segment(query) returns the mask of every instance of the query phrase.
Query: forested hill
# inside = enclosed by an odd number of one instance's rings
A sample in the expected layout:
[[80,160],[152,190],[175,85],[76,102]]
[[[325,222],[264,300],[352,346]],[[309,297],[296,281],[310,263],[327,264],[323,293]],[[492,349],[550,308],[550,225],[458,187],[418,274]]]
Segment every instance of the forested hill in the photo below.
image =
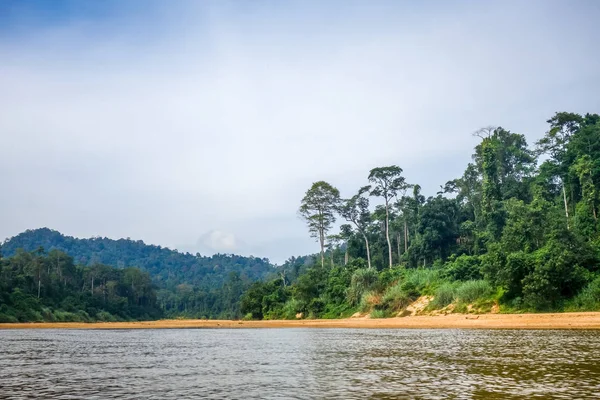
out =
[[19,247],[30,252],[42,247],[46,252],[56,248],[72,256],[76,264],[85,265],[103,264],[119,268],[130,267],[137,267],[149,272],[154,282],[161,287],[172,288],[183,283],[207,289],[220,288],[232,272],[237,272],[243,281],[254,281],[262,279],[274,270],[268,259],[222,254],[203,256],[180,252],[159,246],[149,245],[140,240],[97,238],[82,239],[66,236],[57,231],[45,228],[26,231],[5,241],[1,248],[2,254],[6,257],[14,255]]

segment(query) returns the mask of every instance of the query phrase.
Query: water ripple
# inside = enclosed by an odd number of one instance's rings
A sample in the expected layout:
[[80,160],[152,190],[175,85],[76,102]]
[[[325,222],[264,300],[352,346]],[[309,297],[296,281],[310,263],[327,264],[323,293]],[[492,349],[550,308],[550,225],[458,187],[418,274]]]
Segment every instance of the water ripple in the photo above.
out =
[[175,329],[108,331],[84,330],[0,330],[0,399],[107,399],[178,399],[195,398],[218,399],[322,399],[524,399],[528,398],[573,399],[600,398],[600,335],[593,331],[390,330],[326,329],[298,329],[180,330]]

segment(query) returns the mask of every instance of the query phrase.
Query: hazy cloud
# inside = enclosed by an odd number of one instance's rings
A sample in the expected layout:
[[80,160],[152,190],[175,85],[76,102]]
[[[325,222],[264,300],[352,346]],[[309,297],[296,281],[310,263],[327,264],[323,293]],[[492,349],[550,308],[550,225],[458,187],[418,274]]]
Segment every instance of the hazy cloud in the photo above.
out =
[[476,143],[469,133],[492,123],[527,135],[532,142],[546,130],[544,121],[557,111],[599,112],[600,58],[597,53],[599,5],[592,1],[486,2],[448,2],[371,2],[211,3],[205,2],[151,3],[139,10],[112,4],[111,12],[102,14],[69,9],[68,18],[43,19],[35,9],[24,7],[12,13],[0,33],[0,163],[2,186],[0,201],[0,238],[11,236],[27,228],[47,226],[75,236],[129,237],[176,248],[201,238],[193,250],[250,254],[277,260],[317,250],[296,213],[300,199],[313,180],[329,180],[347,195],[365,183],[369,168],[394,163],[404,168],[407,181],[421,183],[427,195],[434,194],[439,185],[461,174]]
[[204,248],[208,249],[212,253],[233,253],[237,250],[240,250],[237,245],[235,235],[231,233],[225,232],[218,230],[213,230],[202,235],[197,244],[198,248]]

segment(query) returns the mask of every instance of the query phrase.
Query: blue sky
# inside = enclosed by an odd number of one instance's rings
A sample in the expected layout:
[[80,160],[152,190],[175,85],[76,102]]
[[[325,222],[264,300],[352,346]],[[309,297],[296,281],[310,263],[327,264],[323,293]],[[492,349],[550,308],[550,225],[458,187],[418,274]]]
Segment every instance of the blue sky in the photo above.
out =
[[0,168],[3,189],[9,196],[0,196],[0,239],[30,228],[47,226],[73,236],[129,237],[188,251],[252,254],[280,262],[288,257],[318,250],[296,213],[302,195],[314,180],[328,180],[348,196],[365,183],[369,168],[392,164],[401,165],[409,182],[422,184],[426,195],[434,195],[439,185],[462,174],[476,141],[470,133],[483,126],[497,125],[526,135],[531,144],[546,131],[545,121],[557,111],[600,112],[599,1],[445,1],[303,2],[105,1],[6,1],[0,3]]

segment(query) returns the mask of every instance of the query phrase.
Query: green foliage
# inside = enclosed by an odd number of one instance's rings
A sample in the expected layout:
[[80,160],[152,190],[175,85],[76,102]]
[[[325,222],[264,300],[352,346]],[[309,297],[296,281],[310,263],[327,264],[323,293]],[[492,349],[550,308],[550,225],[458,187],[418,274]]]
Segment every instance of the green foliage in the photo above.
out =
[[415,298],[421,295],[433,295],[437,286],[441,282],[440,273],[438,270],[423,269],[416,269],[412,270],[406,270],[403,278],[400,284],[401,290],[411,297]]
[[376,319],[386,318],[390,316],[389,312],[385,311],[387,310],[376,309],[372,311],[371,310],[370,316],[371,318]]
[[324,256],[325,238],[332,225],[336,220],[336,211],[339,207],[340,197],[338,189],[323,181],[319,181],[314,183],[306,193],[301,203],[299,210],[299,214],[306,222],[311,236],[317,239],[320,243],[321,255],[321,266],[324,267]]
[[17,318],[14,316],[10,314],[2,313],[0,313],[0,323],[14,323],[19,322]]
[[479,299],[486,298],[494,294],[494,290],[490,283],[484,280],[465,281],[456,288],[456,296],[460,302],[467,304],[472,303]]
[[457,296],[456,292],[457,286],[455,283],[446,282],[439,286],[435,291],[434,298],[430,304],[430,308],[439,309],[443,308],[447,306],[455,301]]
[[156,293],[149,274],[136,268],[117,269],[98,264],[89,267],[75,266],[71,257],[57,250],[53,250],[46,255],[42,248],[30,253],[20,250],[12,257],[0,259],[0,313],[4,321],[34,322],[38,321],[63,322],[87,322],[100,319],[97,315],[112,315],[112,319],[152,319],[162,316],[161,311],[156,303]]
[[[302,199],[299,212],[307,223],[310,234],[320,242],[320,254],[291,258],[275,269],[266,259],[218,254],[208,258],[123,239],[115,241],[104,238],[74,239],[46,229],[25,232],[4,242],[0,262],[0,321],[32,321],[145,319],[166,316],[269,319],[278,318],[341,318],[357,311],[373,313],[373,317],[393,315],[421,295],[435,296],[429,308],[443,308],[452,302],[456,312],[484,312],[497,302],[506,310],[598,310],[600,254],[600,115],[592,114],[580,115],[561,111],[548,120],[549,130],[532,151],[523,135],[498,127],[484,128],[476,133],[480,140],[463,175],[446,183],[436,195],[426,198],[418,184],[407,183],[399,166],[373,167],[368,176],[369,186],[362,186],[352,197],[342,200],[337,189],[325,181],[315,182]],[[339,233],[331,232],[339,215],[351,225],[341,225]],[[367,194],[381,198],[381,203],[370,209]],[[536,156],[545,154],[539,166]]]
[[[302,273],[284,265],[282,273],[290,278],[289,296],[274,301],[273,310],[291,309],[313,317],[339,317],[355,310],[383,315],[399,311],[421,295],[435,296],[429,308],[442,308],[452,303],[458,312],[483,312],[499,301],[507,310],[537,310],[558,309],[575,296],[571,307],[586,309],[594,307],[592,279],[597,275],[600,262],[600,229],[598,221],[600,202],[600,115],[559,113],[548,121],[551,127],[534,152],[530,149],[524,136],[499,127],[484,128],[475,134],[482,140],[475,148],[473,159],[462,176],[446,183],[437,195],[425,199],[419,185],[407,183],[399,166],[373,168],[367,177],[371,186],[365,186],[349,199],[339,201],[337,189],[324,182],[317,183],[307,192],[303,204],[315,197],[323,207],[313,207],[310,215],[314,222],[326,217],[325,223],[314,225],[311,232],[322,240],[337,213],[354,226],[352,231],[346,224],[336,236],[340,243],[331,242],[328,248],[329,264],[305,266]],[[366,193],[382,198],[382,204],[370,210]],[[536,156],[542,153],[549,155],[538,169]],[[335,263],[345,255],[344,267]],[[269,288],[269,293],[279,289]]]
[[284,305],[290,297],[290,291],[285,288],[281,279],[276,279],[269,282],[256,282],[249,287],[243,294],[240,301],[240,309],[241,313],[254,319],[273,319],[284,318],[285,314],[289,314],[289,310],[284,310]]
[[397,267],[395,268],[382,270],[379,274],[379,279],[377,283],[378,290],[382,290],[391,285],[394,284],[403,277],[405,273],[405,269],[401,267]]
[[98,321],[107,322],[116,322],[117,319],[112,315],[108,312],[104,311],[101,311],[96,314],[96,318]]
[[362,295],[361,301],[358,308],[361,313],[365,313],[368,312],[381,304],[381,295],[375,292],[371,291],[366,293]]
[[398,311],[404,308],[410,304],[414,300],[414,296],[406,292],[403,285],[398,284],[389,287],[385,292],[382,298],[381,303],[381,308],[391,311]]
[[476,255],[473,256],[464,254],[457,257],[453,256],[445,263],[444,268],[443,275],[451,280],[463,281],[480,279],[483,277],[481,273],[481,257]]
[[273,267],[266,258],[245,257],[228,254],[217,254],[209,257],[180,252],[159,246],[149,245],[140,240],[121,239],[115,240],[99,237],[84,239],[74,238],[47,228],[28,230],[2,243],[2,252],[5,257],[14,256],[19,248],[31,253],[41,247],[51,253],[54,248],[70,255],[75,265],[90,266],[97,264],[109,265],[115,268],[123,268],[127,266],[133,266],[149,273],[156,285],[172,290],[178,285],[183,283],[191,285],[204,291],[217,290],[227,281],[231,272],[237,272],[242,279],[250,282],[262,279],[272,272]]
[[584,311],[600,311],[600,276],[598,276],[592,281],[572,299],[569,303],[567,307],[568,310],[573,311],[579,310]]
[[[270,277],[274,269],[267,259],[223,254],[218,254],[208,257],[183,253],[158,246],[147,245],[143,242],[126,239],[113,240],[104,238],[78,239],[45,228],[34,230],[29,230],[6,241],[2,246],[3,256],[16,256],[20,247],[31,253],[42,247],[49,250],[47,264],[51,264],[50,271],[40,271],[47,278],[55,274],[54,283],[58,282],[58,274],[76,275],[76,265],[94,269],[85,277],[89,288],[91,276],[99,270],[106,278],[106,289],[111,292],[124,292],[127,284],[136,289],[138,279],[144,281],[144,285],[151,285],[157,288],[151,292],[156,298],[157,307],[152,310],[145,310],[146,303],[133,305],[127,295],[111,296],[109,312],[124,319],[139,318],[153,319],[162,316],[171,317],[184,316],[190,318],[241,318],[240,299],[242,293],[252,282]],[[22,279],[29,279],[30,293],[36,292],[31,283],[41,266],[21,255],[19,259],[27,264]],[[98,265],[127,270],[122,283],[117,284],[115,279],[109,278],[110,273]],[[66,311],[75,312],[82,306],[78,296],[73,297],[64,305]],[[56,296],[67,295],[59,290],[59,284],[53,292]],[[94,305],[92,307],[101,308],[105,305]],[[21,319],[34,317],[22,315]],[[125,268],[133,265],[140,268]],[[48,286],[43,286],[42,291],[46,290]],[[89,312],[93,317],[96,312]],[[65,252],[72,256],[66,257]]]
[[297,300],[292,298],[286,301],[283,306],[281,313],[281,319],[295,319],[297,315],[301,312],[302,308],[302,304]]
[[350,305],[357,305],[360,301],[365,293],[373,288],[377,282],[378,278],[377,272],[372,269],[358,269],[352,274],[350,286],[347,291],[347,300]]

